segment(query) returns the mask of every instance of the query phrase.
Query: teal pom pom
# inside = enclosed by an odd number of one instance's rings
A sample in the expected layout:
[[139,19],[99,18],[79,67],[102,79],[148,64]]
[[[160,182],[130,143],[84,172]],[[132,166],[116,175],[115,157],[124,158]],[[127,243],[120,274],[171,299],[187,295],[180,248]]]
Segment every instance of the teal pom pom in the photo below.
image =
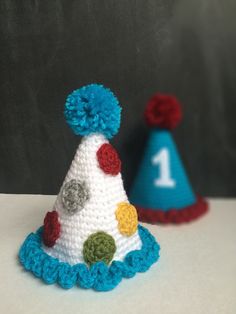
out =
[[120,124],[120,118],[121,108],[117,99],[110,89],[106,88],[102,85],[98,84],[90,84],[83,87],[74,91],[67,97],[65,107],[64,113],[66,121],[72,129],[75,134],[84,136],[93,133],[101,133],[109,139],[113,137],[118,131]]

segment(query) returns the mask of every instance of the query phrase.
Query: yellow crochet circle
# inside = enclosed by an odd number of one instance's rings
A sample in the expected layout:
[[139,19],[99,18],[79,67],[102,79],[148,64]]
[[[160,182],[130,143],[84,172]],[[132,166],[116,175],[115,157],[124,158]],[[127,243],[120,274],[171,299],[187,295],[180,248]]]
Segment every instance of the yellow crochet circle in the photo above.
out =
[[124,202],[118,204],[118,207],[115,214],[116,214],[116,218],[118,222],[118,226],[119,232],[123,235],[130,236],[134,234],[136,232],[138,224],[138,219],[136,209],[134,206],[128,203]]

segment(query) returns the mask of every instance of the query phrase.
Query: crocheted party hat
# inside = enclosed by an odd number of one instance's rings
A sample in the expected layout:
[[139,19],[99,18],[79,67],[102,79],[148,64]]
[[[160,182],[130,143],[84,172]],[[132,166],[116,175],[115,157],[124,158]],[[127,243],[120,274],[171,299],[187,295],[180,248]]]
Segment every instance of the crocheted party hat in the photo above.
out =
[[191,186],[170,131],[180,122],[182,115],[181,106],[174,96],[157,94],[151,98],[146,107],[145,116],[147,124],[152,128],[149,137],[147,145],[141,165],[131,190],[130,198],[132,202],[136,207],[138,212],[139,220],[152,223],[160,222],[161,223],[177,223],[188,222],[198,217],[206,212],[208,207],[206,201],[201,197],[195,194]]
[[74,91],[69,95],[66,101],[64,114],[67,122],[76,135],[82,135],[83,137],[51,211],[47,213],[44,219],[44,225],[35,233],[31,233],[24,242],[19,253],[20,263],[37,277],[41,278],[48,284],[57,283],[64,288],[70,288],[75,285],[85,288],[92,288],[99,291],[111,290],[124,278],[131,278],[138,272],[145,272],[159,258],[159,246],[154,238],[147,229],[138,225],[136,209],[129,202],[123,186],[121,174],[121,162],[116,151],[108,142],[118,131],[120,124],[120,115],[121,109],[117,99],[109,89],[97,84],[91,84]]

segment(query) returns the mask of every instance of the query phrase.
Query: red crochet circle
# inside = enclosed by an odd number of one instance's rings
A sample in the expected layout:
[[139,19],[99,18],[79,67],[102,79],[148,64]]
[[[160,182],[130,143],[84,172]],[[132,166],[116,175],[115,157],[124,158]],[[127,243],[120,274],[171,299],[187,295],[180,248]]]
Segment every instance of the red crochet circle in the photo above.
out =
[[188,206],[182,209],[171,209],[167,211],[160,210],[146,209],[136,206],[139,221],[151,223],[153,224],[158,223],[165,224],[172,223],[177,224],[186,223],[198,218],[199,217],[204,214],[208,211],[208,202],[201,197],[199,196],[197,197],[197,201],[194,205]]
[[97,157],[99,164],[100,168],[107,174],[116,175],[120,172],[121,168],[121,162],[118,155],[116,151],[110,144],[106,143],[105,143],[98,149],[97,153]]
[[171,129],[175,128],[180,121],[182,117],[182,113],[181,106],[177,99],[174,96],[161,94],[157,93],[159,94],[154,95],[148,102],[144,113],[147,124],[152,127],[158,127],[166,129]]
[[46,246],[50,247],[54,246],[54,245],[56,241],[59,237],[60,233],[60,224],[58,220],[58,214],[56,211],[52,211],[47,213],[44,219],[43,237],[43,242]]

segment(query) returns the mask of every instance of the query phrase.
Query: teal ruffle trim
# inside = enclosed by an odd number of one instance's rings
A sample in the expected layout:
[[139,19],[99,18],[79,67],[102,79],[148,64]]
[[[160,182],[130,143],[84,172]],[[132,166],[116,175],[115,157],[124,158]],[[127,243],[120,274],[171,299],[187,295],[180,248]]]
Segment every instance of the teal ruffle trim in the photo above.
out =
[[19,254],[20,261],[26,270],[31,272],[37,277],[42,279],[46,284],[51,284],[58,283],[62,288],[67,289],[71,288],[76,285],[86,289],[91,288],[98,291],[108,291],[113,289],[121,282],[122,278],[131,278],[138,272],[144,272],[148,270],[152,264],[158,260],[159,256],[160,247],[155,239],[147,229],[139,225],[138,230],[142,243],[142,248],[139,250],[135,250],[128,253],[125,257],[123,262],[119,261],[113,261],[109,267],[104,262],[98,262],[94,264],[89,268],[86,264],[80,263],[72,266],[65,262],[61,262],[57,259],[52,257],[45,253],[41,246],[42,226],[36,233],[32,233],[28,235],[20,249]]

